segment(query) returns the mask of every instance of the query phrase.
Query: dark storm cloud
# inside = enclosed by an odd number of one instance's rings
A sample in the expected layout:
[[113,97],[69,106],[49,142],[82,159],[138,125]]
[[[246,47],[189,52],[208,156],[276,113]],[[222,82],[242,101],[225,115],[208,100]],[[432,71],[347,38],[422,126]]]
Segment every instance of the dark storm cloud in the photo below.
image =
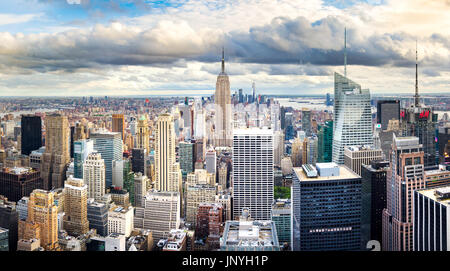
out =
[[[55,71],[59,70],[71,72],[81,69],[101,69],[124,65],[133,65],[167,67],[187,61],[196,61],[208,63],[220,61],[221,46],[225,46],[227,61],[255,64],[267,64],[272,65],[267,72],[274,75],[291,74],[320,75],[330,75],[329,71],[322,66],[343,65],[344,23],[337,18],[330,16],[312,23],[303,17],[292,19],[280,17],[274,18],[270,24],[251,28],[246,32],[231,32],[221,36],[217,33],[202,34],[185,24],[162,23],[150,29],[140,30],[116,23],[107,26],[99,25],[90,30],[76,29],[54,34],[30,35],[20,36],[7,33],[0,33],[0,39],[4,41],[0,46],[0,55],[6,65],[41,72]],[[414,47],[405,55],[401,49],[415,41],[414,37],[401,33],[366,36],[358,30],[351,28],[347,30],[348,36],[347,45],[348,63],[352,65],[404,67],[414,65]],[[437,34],[431,36],[429,40],[434,43],[447,44],[449,39]],[[437,59],[432,63],[448,67],[448,59]],[[254,69],[230,71],[239,74],[247,72],[257,72],[257,65]],[[432,75],[432,70],[427,74]]]

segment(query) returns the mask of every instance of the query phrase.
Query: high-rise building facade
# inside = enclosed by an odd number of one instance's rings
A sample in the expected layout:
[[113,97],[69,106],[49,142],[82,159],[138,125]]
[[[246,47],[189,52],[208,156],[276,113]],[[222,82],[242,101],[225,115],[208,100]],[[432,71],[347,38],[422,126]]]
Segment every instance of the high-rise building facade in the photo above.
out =
[[149,144],[150,144],[149,130],[148,121],[144,115],[142,115],[138,120],[137,124],[136,139],[136,148],[146,150],[147,153],[150,153],[150,148]]
[[323,125],[319,125],[318,130],[318,162],[331,162],[332,160],[332,154],[333,146],[332,148],[333,140],[333,121],[331,120],[327,120]]
[[144,200],[147,193],[147,183],[150,182],[149,178],[141,173],[139,172],[134,175],[134,199],[133,206],[138,207],[143,207],[144,205]]
[[377,101],[377,123],[381,124],[381,128],[382,130],[386,130],[388,128],[388,124],[390,120],[399,120],[400,116],[400,101],[398,100],[379,100],[381,101]]
[[37,189],[31,193],[28,206],[28,214],[26,222],[21,220],[19,222],[18,238],[27,240],[34,239],[40,239],[40,246],[47,250],[54,250],[58,249],[58,222],[57,207],[54,198],[54,192]]
[[347,167],[333,163],[317,163],[315,167],[309,164],[302,165],[302,168],[294,168],[294,173],[293,182],[291,190],[292,212],[292,235],[291,242],[293,250],[298,251],[319,251],[360,250],[361,246],[361,178]]
[[312,132],[312,128],[311,123],[312,121],[311,110],[307,109],[308,108],[303,108],[302,111],[302,130],[305,131],[306,135],[307,136],[311,136]]
[[89,231],[89,222],[87,218],[87,206],[88,186],[84,183],[83,179],[69,177],[65,183],[64,192],[64,211],[65,213],[63,223],[63,227],[69,235],[76,236],[83,235]]
[[84,164],[83,169],[83,179],[88,188],[88,197],[93,198],[97,201],[102,201],[104,196],[106,192],[105,181],[105,162],[100,153],[96,152],[91,152],[88,156]]
[[290,200],[276,200],[272,207],[272,218],[271,220],[275,223],[278,239],[280,246],[287,244],[289,245],[291,241],[291,207]]
[[414,191],[413,230],[414,234],[413,243],[413,251],[450,251],[450,240],[447,239],[450,231],[450,209],[448,204],[450,197],[450,186],[424,189]]
[[210,173],[214,174],[216,173],[217,161],[217,155],[216,151],[211,149],[206,152],[205,159],[205,167],[207,172]]
[[0,169],[0,195],[6,196],[10,200],[15,202],[19,201],[22,197],[30,195],[33,190],[38,189],[43,189],[43,181],[40,175],[40,172],[31,168],[23,168],[19,167],[9,168],[5,167],[2,169]]
[[125,124],[124,115],[122,114],[113,114],[112,117],[112,132],[118,132],[121,134],[122,140],[124,140],[125,130]]
[[424,159],[424,164],[425,168],[433,167],[439,163],[439,157],[437,154],[437,146],[436,137],[437,121],[438,115],[434,112],[432,107],[420,103],[420,99],[418,87],[418,74],[417,51],[416,47],[416,64],[415,91],[414,102],[411,106],[400,111],[400,127],[402,132],[402,136],[414,136],[419,138],[419,143],[423,145]]
[[145,229],[152,231],[154,241],[157,242],[161,239],[167,236],[171,229],[178,229],[180,224],[180,219],[181,207],[180,196],[178,192],[166,192],[150,191],[146,196],[144,200],[144,207],[136,207],[136,210],[134,220],[134,228]]
[[414,106],[401,110],[400,115],[400,125],[402,136],[414,136],[419,138],[419,142],[423,145],[424,157],[424,164],[426,168],[432,167],[438,164],[439,160],[436,149],[436,138],[437,116],[433,111],[432,107],[428,107],[423,105]]
[[91,137],[94,141],[94,148],[97,152],[101,154],[101,158],[104,159],[105,167],[105,177],[106,187],[110,187],[112,184],[112,160],[122,160],[123,154],[123,149],[121,137],[119,133],[110,132],[106,130],[98,130],[91,133]]
[[132,156],[131,160],[132,170],[134,173],[138,173],[139,172],[145,175],[147,174],[145,158],[146,154],[146,150],[144,149],[138,149],[134,148],[133,150],[132,148]]
[[224,53],[222,50],[222,64],[221,73],[217,76],[215,95],[214,99],[215,101],[215,140],[214,146],[226,146],[231,147],[232,139],[232,111],[230,89],[230,85],[229,78],[225,71]]
[[186,222],[191,224],[191,225],[195,226],[197,215],[198,207],[200,203],[211,203],[215,201],[216,189],[215,187],[210,185],[204,184],[198,184],[194,185],[188,185],[186,192],[187,196],[186,197]]
[[361,240],[363,247],[371,240],[382,242],[382,217],[383,211],[386,207],[386,192],[387,188],[386,184],[387,178],[387,172],[389,169],[389,161],[383,160],[374,160],[368,165],[363,165],[361,173],[362,181],[362,224],[361,228],[362,240]]
[[296,137],[293,142],[291,148],[291,157],[292,165],[295,167],[299,167],[302,165],[303,157],[303,148],[304,142],[298,137]]
[[62,188],[66,177],[65,172],[70,161],[70,156],[69,135],[70,131],[67,117],[57,114],[47,115],[45,119],[45,151],[42,157],[41,168],[41,176],[44,182],[44,189],[49,190],[53,188]]
[[124,206],[117,206],[113,205],[108,212],[108,234],[112,234],[112,233],[125,235],[125,237],[130,237],[131,233],[134,228],[134,207],[132,206],[122,207]]
[[173,120],[173,116],[169,114],[162,114],[158,116],[155,141],[155,168],[156,190],[161,191],[168,191],[179,192],[181,188],[181,179],[179,166],[176,162],[175,149],[175,144],[176,144]]
[[274,182],[273,165],[273,131],[269,129],[263,129],[253,128],[251,129],[239,129],[234,131],[233,138],[232,169],[233,167],[233,211],[234,217],[238,217],[242,212],[243,208],[248,208],[252,218],[259,220],[271,220],[271,211],[273,199]]
[[32,151],[37,150],[42,146],[42,125],[40,116],[28,115],[22,115],[21,120],[21,153],[25,155],[29,155]]
[[8,246],[10,251],[16,251],[17,247],[18,235],[18,224],[19,218],[17,210],[17,206],[14,202],[8,201],[5,197],[0,196],[0,228],[8,229]]
[[74,142],[74,177],[77,178],[83,178],[83,165],[89,154],[94,151],[94,141],[89,139],[83,139]]
[[302,163],[307,164],[314,164],[317,162],[318,154],[318,138],[315,136],[311,136],[306,138],[305,138],[303,142],[302,153]]
[[195,155],[194,157],[195,153],[194,150],[195,144],[187,142],[180,142],[179,145],[180,168],[181,168],[183,176],[185,176],[189,173],[193,172],[194,171]]
[[424,155],[423,148],[417,137],[394,137],[390,163],[391,167],[387,176],[387,207],[383,212],[383,218],[382,249],[385,251],[411,251],[413,248],[413,197],[414,190],[425,188],[424,171],[423,159]]
[[333,136],[333,140],[332,161],[338,164],[344,164],[344,149],[346,146],[361,145],[373,145],[373,141],[372,120],[371,113],[370,94],[368,89],[361,89],[361,86],[341,74],[335,73],[334,76],[335,87],[334,92],[335,101],[334,105]]
[[108,206],[104,203],[96,202],[93,198],[89,198],[87,204],[87,218],[89,222],[89,225],[90,229],[95,229],[98,235],[103,236],[107,236],[108,234]]
[[365,165],[370,165],[371,161],[378,160],[382,159],[382,149],[376,149],[372,146],[346,146],[344,149],[344,164],[356,173],[361,176],[362,166]]

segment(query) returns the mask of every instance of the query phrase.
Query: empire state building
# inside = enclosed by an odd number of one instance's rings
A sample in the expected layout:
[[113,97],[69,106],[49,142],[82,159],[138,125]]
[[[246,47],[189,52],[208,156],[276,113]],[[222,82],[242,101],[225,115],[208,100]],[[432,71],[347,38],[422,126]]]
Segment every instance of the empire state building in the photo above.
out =
[[225,71],[224,51],[222,51],[222,65],[221,72],[217,78],[215,96],[215,114],[216,118],[215,125],[215,146],[226,146],[231,147],[232,143],[232,122],[231,113],[232,109],[231,105],[230,86],[229,78]]

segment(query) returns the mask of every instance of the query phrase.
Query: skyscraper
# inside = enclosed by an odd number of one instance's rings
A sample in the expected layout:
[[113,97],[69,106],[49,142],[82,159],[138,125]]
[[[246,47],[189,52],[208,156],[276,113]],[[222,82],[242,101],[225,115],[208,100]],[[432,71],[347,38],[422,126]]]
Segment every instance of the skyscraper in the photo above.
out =
[[222,65],[221,72],[217,78],[215,96],[215,112],[216,116],[215,125],[215,146],[227,146],[231,147],[232,137],[232,112],[230,90],[230,85],[229,78],[225,71],[224,51],[222,51]]
[[21,153],[25,155],[29,155],[33,151],[39,149],[42,145],[42,129],[41,118],[40,116],[26,115],[22,115],[21,120]]
[[176,145],[175,137],[173,119],[172,115],[166,113],[159,115],[157,122],[155,145],[155,168],[156,186],[156,190],[161,191],[167,191],[180,192],[181,186],[181,179],[179,166],[176,162],[175,149],[175,143]]
[[10,251],[16,251],[18,238],[18,223],[19,217],[15,202],[9,202],[5,197],[0,196],[0,228],[8,229],[9,233],[8,236],[9,242],[8,246]]
[[41,168],[41,176],[44,182],[44,189],[49,190],[53,188],[62,188],[66,177],[65,172],[70,161],[70,156],[69,135],[70,131],[67,117],[57,114],[55,114],[46,116],[45,121],[45,129],[46,133],[45,138],[45,144],[46,146],[45,151],[42,157]]
[[16,202],[20,200],[23,196],[29,196],[32,191],[36,189],[43,189],[43,181],[40,176],[40,172],[35,170],[31,168],[22,168],[18,167],[10,168],[4,167],[6,168],[0,169],[0,195],[6,196],[10,200]]
[[378,160],[382,159],[382,149],[376,149],[372,146],[347,146],[344,150],[344,164],[356,173],[361,176],[362,166],[365,165],[370,165],[371,161]]
[[423,159],[424,155],[423,148],[417,137],[394,137],[393,146],[391,153],[390,169],[387,178],[387,207],[383,212],[383,217],[382,221],[383,225],[382,244],[383,251],[411,251],[413,248],[413,194],[414,190],[425,188],[424,171]]
[[83,176],[84,182],[88,187],[88,197],[93,198],[97,201],[102,201],[106,191],[105,182],[105,162],[100,153],[96,152],[91,152],[88,156],[84,164],[83,169]]
[[417,47],[416,50],[416,68],[415,87],[414,104],[410,107],[400,111],[400,127],[403,136],[414,136],[419,138],[419,143],[422,144],[424,153],[424,164],[425,168],[432,167],[439,163],[439,158],[436,152],[436,140],[437,114],[433,113],[433,108],[420,103],[420,98],[418,88],[418,75],[417,52]]
[[294,168],[295,167],[299,167],[302,165],[303,153],[303,141],[298,137],[296,137],[293,142],[291,148],[291,160]]
[[122,140],[124,140],[125,128],[124,114],[113,114],[112,117],[112,132],[119,132],[121,135]]
[[92,229],[96,229],[97,233],[101,236],[105,236],[108,234],[108,230],[107,226],[108,222],[108,207],[105,203],[101,203],[97,202],[92,198],[89,198],[87,204],[87,218],[89,222],[89,227]]
[[214,174],[216,173],[217,163],[217,155],[215,150],[211,149],[206,152],[205,159],[206,169],[208,173],[212,173]]
[[315,167],[309,164],[302,165],[302,168],[294,168],[294,173],[293,182],[291,190],[292,212],[292,246],[293,250],[308,251],[322,251],[329,250],[333,251],[344,250],[359,250],[361,246],[361,178],[347,167],[333,163],[317,163]]
[[144,115],[142,115],[138,120],[137,124],[136,139],[136,148],[141,149],[145,149],[147,153],[150,153],[149,140],[150,140],[148,122]]
[[289,244],[291,241],[291,204],[290,200],[286,200],[276,200],[272,207],[272,218],[271,220],[275,223],[277,234],[279,241],[280,245]]
[[197,215],[198,208],[201,203],[210,203],[215,201],[216,189],[215,187],[208,184],[197,184],[193,185],[188,185],[186,191],[186,222],[191,224],[195,226]]
[[311,136],[312,132],[312,128],[311,123],[312,119],[311,118],[311,110],[307,109],[308,108],[303,108],[302,111],[302,130],[305,131],[306,135],[307,136]]
[[347,77],[346,28],[345,31],[344,56],[344,76],[338,73],[334,72],[334,81],[335,85],[334,92],[334,101],[333,142],[332,161],[338,164],[344,164],[344,147],[355,145],[373,145],[373,136],[371,111],[370,94],[368,89],[361,89],[360,85],[354,82]]
[[234,194],[233,201],[233,216],[238,218],[244,208],[248,208],[252,218],[259,220],[270,220],[273,198],[274,183],[273,166],[273,131],[268,129],[250,128],[252,129],[240,129],[234,131],[233,140],[232,164],[233,172],[233,190]]
[[331,120],[327,120],[324,124],[319,126],[318,131],[318,162],[330,162],[332,161],[332,157],[333,129],[333,121]]
[[360,85],[337,73],[336,72],[334,77],[335,83],[335,96],[333,129],[334,133],[333,138],[333,142],[332,161],[338,164],[344,164],[344,147],[355,145],[373,145],[373,137],[370,100],[370,94],[368,89],[361,89]]
[[379,100],[381,101],[377,101],[377,123],[381,124],[381,128],[382,130],[386,130],[388,126],[389,120],[399,120],[400,116],[400,101],[398,100]]
[[77,178],[83,178],[83,166],[84,162],[89,154],[94,151],[94,141],[89,139],[83,139],[74,142],[74,177]]
[[132,170],[135,174],[136,173],[140,172],[145,175],[147,174],[145,159],[146,154],[146,150],[144,149],[138,149],[134,148],[133,150],[132,148],[132,156],[131,160]]
[[91,133],[91,137],[94,141],[94,148],[97,152],[101,154],[101,158],[104,159],[105,167],[105,175],[106,187],[110,187],[112,184],[112,160],[122,160],[123,152],[122,146],[122,142],[121,137],[119,133],[112,132],[102,129]]
[[136,210],[134,218],[134,227],[144,229],[151,230],[153,234],[153,239],[155,243],[167,236],[171,229],[178,229],[180,224],[180,219],[181,207],[180,196],[178,192],[163,192],[151,191],[144,197],[144,207],[135,207]]
[[189,173],[194,171],[194,162],[195,164],[194,149],[195,145],[193,143],[185,142],[180,142],[179,145],[180,166],[181,169],[184,176],[185,176]]
[[64,211],[65,213],[63,221],[64,228],[70,235],[74,236],[78,236],[87,233],[89,230],[89,223],[87,217],[87,194],[88,186],[84,183],[83,179],[69,177],[65,183],[64,192]]
[[362,240],[362,245],[366,245],[369,240],[376,240],[382,243],[382,217],[383,211],[386,207],[386,192],[387,188],[386,184],[387,172],[389,168],[389,161],[377,160],[379,161],[373,161],[367,165],[363,165],[361,174],[362,180],[362,224],[361,228]]
[[24,239],[28,240],[33,239],[39,239],[40,243],[40,246],[47,250],[53,250],[58,249],[58,221],[57,208],[54,197],[54,192],[37,189],[31,193],[28,206],[28,215],[26,221],[19,220],[19,240]]
[[445,186],[443,187],[433,188],[418,190],[414,190],[414,208],[413,215],[414,219],[413,223],[414,241],[414,251],[449,251],[450,249],[448,242],[448,234],[450,230],[450,210],[448,206],[450,195],[450,186]]

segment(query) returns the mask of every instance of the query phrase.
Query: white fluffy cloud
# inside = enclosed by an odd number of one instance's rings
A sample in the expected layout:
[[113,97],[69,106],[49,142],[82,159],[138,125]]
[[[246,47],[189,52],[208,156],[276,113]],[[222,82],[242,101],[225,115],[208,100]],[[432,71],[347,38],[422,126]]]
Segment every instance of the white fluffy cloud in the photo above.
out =
[[[214,87],[221,47],[225,46],[227,58],[227,70],[231,77],[232,89],[249,87],[255,80],[260,90],[269,93],[297,90],[299,94],[306,91],[319,92],[329,91],[332,87],[332,72],[342,70],[343,56],[343,27],[348,28],[348,58],[351,77],[376,93],[393,91],[409,93],[411,81],[409,71],[413,72],[415,42],[418,38],[421,79],[425,91],[448,91],[450,64],[450,16],[450,4],[446,1],[403,0],[389,1],[384,5],[356,4],[344,10],[325,5],[322,1],[256,0],[238,1],[188,1],[177,7],[168,7],[163,10],[152,9],[151,14],[133,18],[123,17],[107,24],[98,24],[91,27],[73,27],[62,32],[25,34],[4,32],[0,35],[0,93],[13,89],[27,93],[33,89],[41,89],[46,93],[63,93],[71,95],[158,93],[166,91],[185,90],[211,92]],[[81,0],[68,0],[69,4],[81,4]]]

